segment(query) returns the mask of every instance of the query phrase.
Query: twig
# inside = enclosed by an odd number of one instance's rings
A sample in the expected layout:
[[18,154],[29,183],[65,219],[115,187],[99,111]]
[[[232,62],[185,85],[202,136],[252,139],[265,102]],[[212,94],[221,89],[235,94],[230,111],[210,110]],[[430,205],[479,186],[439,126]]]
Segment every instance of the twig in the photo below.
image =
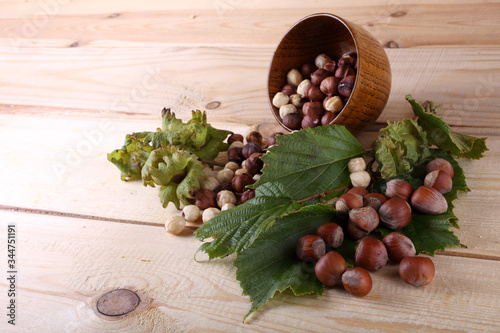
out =
[[297,202],[302,202],[319,197],[323,196],[343,190],[349,187],[349,183],[348,185],[346,185],[336,189],[323,192],[313,195],[303,199],[297,200]]

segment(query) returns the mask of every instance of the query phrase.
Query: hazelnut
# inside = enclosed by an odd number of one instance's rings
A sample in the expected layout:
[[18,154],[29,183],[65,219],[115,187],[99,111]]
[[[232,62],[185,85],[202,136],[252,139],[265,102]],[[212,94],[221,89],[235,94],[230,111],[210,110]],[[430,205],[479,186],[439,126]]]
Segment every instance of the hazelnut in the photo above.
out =
[[335,61],[331,60],[333,61],[326,62],[323,67],[330,75],[334,75],[335,74],[336,66],[337,65]]
[[310,128],[316,127],[321,125],[321,117],[318,117],[314,115],[309,115],[311,116],[305,116],[302,120],[301,124],[302,128],[307,128],[312,127]]
[[241,168],[235,171],[235,176],[237,175],[246,174],[250,175],[250,174],[247,169],[243,168]]
[[195,205],[201,210],[203,210],[212,207],[216,207],[217,205],[216,198],[216,194],[215,192],[211,190],[200,189],[196,191],[195,198]]
[[297,108],[301,108],[303,105],[304,104],[304,100],[301,95],[298,94],[294,94],[290,96],[290,103],[296,107]]
[[235,204],[229,203],[224,204],[221,208],[221,212],[224,211],[228,210],[232,208],[236,207]]
[[319,87],[314,85],[309,85],[306,90],[305,92],[308,99],[313,102],[321,102],[325,97],[325,96],[321,91]]
[[388,199],[398,197],[406,201],[408,201],[412,192],[412,187],[407,181],[400,179],[392,179],[386,183],[386,192],[385,194]]
[[342,79],[349,75],[347,74],[354,75],[355,75],[355,73],[353,69],[352,69],[350,65],[346,65],[341,63],[341,61],[339,61],[339,64],[335,72],[334,76],[339,79]]
[[302,80],[303,80],[302,75],[297,69],[291,69],[287,74],[287,83],[294,86],[298,86]]
[[363,197],[360,195],[351,193],[347,193],[342,195],[341,195],[336,202],[335,205],[336,210],[341,214],[347,215],[350,209],[359,208],[363,207]]
[[301,237],[298,241],[296,249],[296,254],[299,260],[307,262],[315,262],[319,260],[325,253],[325,243],[321,237],[316,235],[306,235]]
[[179,235],[184,229],[186,225],[186,220],[180,216],[172,216],[168,218],[167,218],[165,222],[165,228],[167,232],[175,235]]
[[246,137],[247,143],[251,142],[256,144],[262,146],[263,138],[260,132],[256,131],[251,131]]
[[319,54],[315,59],[315,65],[318,69],[322,69],[326,63],[332,61],[330,57],[328,55],[324,54]]
[[321,68],[318,68],[316,71],[311,74],[311,84],[315,86],[319,86],[322,82],[325,79],[330,75],[327,71]]
[[292,113],[297,113],[297,108],[292,104],[288,104],[281,106],[279,109],[279,114],[282,120],[287,114]]
[[350,193],[357,194],[364,197],[364,196],[368,194],[369,192],[366,188],[362,187],[353,187],[346,193]]
[[289,96],[281,92],[278,92],[273,98],[272,104],[276,107],[278,108],[289,103]]
[[368,187],[371,181],[371,177],[369,173],[366,171],[358,171],[350,174],[350,176],[351,182],[354,187]]
[[288,128],[292,130],[298,130],[301,128],[302,116],[298,113],[290,113],[292,114],[287,114],[283,119],[283,124]]
[[261,153],[255,153],[251,155],[250,155],[248,159],[245,162],[245,167],[251,175],[255,175],[255,174],[260,172],[263,166],[263,162],[260,158],[260,157],[265,154]]
[[345,261],[343,257],[338,253],[334,251],[331,251],[322,256],[316,264],[315,267],[315,272],[316,276],[321,283],[328,287],[332,287],[341,281],[342,276],[346,270],[347,266]]
[[360,239],[367,235],[375,229],[379,224],[379,216],[375,210],[371,207],[363,207],[349,210],[349,221],[347,227],[347,233],[354,239]]
[[324,110],[321,102],[305,102],[303,106],[302,111],[305,117],[306,116],[311,116],[320,117],[324,114]]
[[434,170],[427,174],[424,180],[424,185],[432,187],[439,191],[442,195],[443,194],[450,192],[452,188],[453,184],[452,179],[448,173],[442,170]]
[[409,256],[403,258],[399,266],[399,274],[402,279],[405,283],[410,284],[416,286],[424,286],[430,283],[434,277],[435,271],[435,267],[431,259],[427,257]]
[[363,203],[364,207],[369,206],[373,208],[378,212],[379,209],[382,205],[384,203],[387,201],[386,197],[379,193],[369,193],[363,196]]
[[324,99],[323,104],[324,109],[331,112],[335,114],[339,112],[343,109],[344,105],[342,99],[338,96],[329,96]]
[[186,221],[191,222],[195,222],[200,218],[201,214],[201,212],[199,208],[195,205],[186,205],[182,210],[181,215]]
[[242,204],[248,200],[249,200],[255,197],[255,190],[251,189],[246,189],[242,194],[240,198],[240,203]]
[[248,158],[251,155],[255,153],[262,153],[263,151],[260,145],[256,144],[252,142],[248,142],[242,149],[242,154],[244,158]]
[[411,222],[412,218],[412,213],[410,205],[404,200],[400,198],[396,197],[388,200],[380,206],[378,212],[381,220],[388,228],[393,229],[404,228]]
[[254,182],[253,178],[248,174],[244,173],[237,175],[235,175],[232,180],[231,184],[235,192],[240,193],[244,191],[246,186],[249,185],[253,184]]
[[230,146],[233,142],[238,141],[243,142],[244,139],[242,135],[240,134],[234,134],[234,133],[229,136],[227,141]]
[[239,170],[239,165],[237,163],[233,162],[229,161],[231,162],[226,163],[225,167],[223,168],[228,169],[229,169],[233,171],[234,173],[238,168]]
[[355,264],[369,271],[376,271],[382,267],[387,263],[388,257],[387,251],[384,244],[380,240],[373,238],[365,238],[361,240],[356,249],[355,256]]
[[183,170],[182,170],[173,175],[171,179],[172,182],[177,184],[181,183],[184,178],[185,178],[186,174],[186,169],[185,169]]
[[337,95],[338,93],[338,85],[340,81],[341,80],[337,78],[332,76],[328,76],[330,77],[327,77],[321,82],[320,87],[321,92],[326,95],[328,96]]
[[317,68],[314,64],[308,63],[305,64],[301,66],[301,72],[303,79],[310,79],[311,75]]
[[203,223],[205,223],[221,212],[219,209],[212,207],[204,210],[202,214],[202,219]]
[[[230,182],[234,176],[234,171],[230,169],[226,168],[224,168],[218,172],[217,177],[216,177],[220,184],[226,183],[230,183]],[[232,163],[234,162],[230,162],[228,163]]]
[[244,145],[243,141],[235,141],[233,142],[229,145],[228,150],[232,149],[233,148],[242,148]]
[[357,297],[362,297],[367,295],[371,291],[373,282],[370,275],[367,270],[361,267],[354,267],[356,268],[351,268],[344,272],[342,276],[342,281],[343,285],[347,292]]
[[353,53],[346,53],[342,55],[342,57],[338,60],[339,66],[345,66],[345,65],[349,66],[353,66],[355,62],[355,58],[357,58],[357,56],[355,52]]
[[214,191],[220,184],[218,180],[214,177],[210,176],[208,177],[202,178],[199,182],[201,188]]
[[434,215],[441,214],[447,211],[448,207],[448,204],[444,196],[437,190],[431,187],[423,185],[419,187],[413,194],[411,197],[411,204],[414,209],[424,214]]
[[233,162],[239,164],[243,160],[242,149],[242,148],[237,147],[233,147],[228,150],[228,161]]
[[316,231],[316,234],[320,236],[324,241],[326,245],[332,248],[338,248],[342,243],[344,239],[344,235],[343,230],[339,225],[333,222],[328,222],[319,226]]
[[355,76],[355,72],[351,66],[346,66],[342,67],[338,67],[338,68],[335,74],[337,78],[341,78],[340,79],[344,78],[348,76]]
[[225,204],[227,203],[236,204],[237,199],[236,198],[235,194],[233,192],[226,190],[225,190],[218,192],[216,197],[217,203],[218,206],[221,207]]
[[275,132],[268,137],[267,141],[268,147],[272,146],[277,144],[277,141],[276,136],[282,135],[285,133],[279,132]]
[[401,233],[397,232],[393,232],[383,237],[382,241],[386,247],[388,253],[388,257],[391,262],[395,263],[399,263],[404,257],[409,256],[413,256],[417,253],[413,243],[410,238]]
[[348,165],[348,169],[350,173],[352,173],[360,171],[365,171],[366,169],[366,163],[364,159],[365,158],[359,157],[357,158],[353,158],[349,160]]
[[454,170],[451,164],[451,163],[444,159],[440,158],[436,158],[427,164],[426,169],[426,173],[429,173],[435,170],[442,170],[446,172],[450,175],[452,179],[454,175]]
[[321,125],[324,126],[328,125],[329,124],[334,120],[336,116],[333,112],[327,111],[326,110],[321,118]]
[[339,94],[345,97],[349,97],[351,94],[355,81],[355,76],[351,75],[343,78],[339,83],[338,88]]
[[290,96],[297,93],[296,92],[297,87],[293,85],[289,84],[286,84],[286,85],[282,87],[281,92],[286,95],[289,96]]
[[306,90],[309,85],[311,85],[311,81],[307,79],[305,79],[298,85],[297,90],[297,95],[298,93],[301,97],[305,97],[306,93]]

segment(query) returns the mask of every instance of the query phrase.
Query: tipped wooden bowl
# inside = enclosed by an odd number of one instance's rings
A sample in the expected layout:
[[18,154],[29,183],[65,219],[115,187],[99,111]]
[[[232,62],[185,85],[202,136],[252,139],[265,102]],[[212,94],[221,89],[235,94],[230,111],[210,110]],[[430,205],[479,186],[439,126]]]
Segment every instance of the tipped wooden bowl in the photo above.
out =
[[279,92],[286,83],[286,75],[292,68],[300,69],[304,63],[313,63],[317,55],[324,53],[336,60],[346,53],[357,52],[358,66],[355,83],[351,94],[340,113],[329,123],[343,125],[352,132],[356,132],[372,124],[382,112],[389,96],[391,85],[391,73],[389,61],[382,46],[372,35],[361,27],[332,14],[322,13],[308,16],[295,23],[284,36],[277,47],[271,63],[268,79],[268,93],[269,103],[276,119],[287,131],[292,130],[284,125],[279,115],[279,110],[272,103],[274,95]]

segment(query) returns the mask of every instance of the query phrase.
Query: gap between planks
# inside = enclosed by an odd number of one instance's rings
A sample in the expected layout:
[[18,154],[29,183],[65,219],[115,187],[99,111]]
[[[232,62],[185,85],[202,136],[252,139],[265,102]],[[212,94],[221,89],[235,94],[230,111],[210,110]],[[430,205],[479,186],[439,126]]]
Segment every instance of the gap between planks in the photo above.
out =
[[71,213],[52,210],[37,209],[21,207],[6,205],[0,205],[0,210],[12,211],[19,212],[35,214],[46,215],[50,215],[64,217],[84,219],[92,220],[96,220],[108,222],[123,223],[135,225],[141,225],[159,227],[164,227],[164,225],[157,223],[134,220],[121,219],[104,217],[94,215],[90,215],[75,213]]
[[[164,228],[163,224],[134,220],[130,220],[113,218],[109,218],[92,215],[88,215],[75,213],[70,213],[51,210],[35,209],[19,207],[4,205],[0,205],[0,210],[19,212],[27,213],[31,214],[50,215],[61,217],[66,217],[80,219],[94,220],[117,223],[122,223],[134,225],[142,225],[146,226],[159,227]],[[466,258],[467,259],[472,259],[496,261],[500,261],[500,256],[477,254],[478,253],[459,252],[451,250],[446,250],[444,251],[436,251],[437,255]],[[195,229],[197,228],[188,224],[187,229]]]

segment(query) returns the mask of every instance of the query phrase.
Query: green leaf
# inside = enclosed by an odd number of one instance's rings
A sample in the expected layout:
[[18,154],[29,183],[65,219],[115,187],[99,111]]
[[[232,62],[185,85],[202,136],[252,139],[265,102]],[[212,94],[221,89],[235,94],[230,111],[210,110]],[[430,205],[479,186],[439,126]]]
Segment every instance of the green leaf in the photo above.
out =
[[212,236],[217,235],[216,239],[208,243],[205,243],[197,250],[206,252],[210,258],[223,257],[233,253],[238,253],[251,245],[260,234],[267,231],[276,221],[276,219],[299,209],[301,204],[291,199],[287,192],[281,184],[267,183],[257,188],[255,198],[248,201],[229,210],[221,212],[200,227],[195,233],[197,239],[202,240]]
[[379,171],[384,179],[394,178],[400,175],[411,173],[414,167],[420,165],[430,154],[429,149],[429,145],[425,131],[418,124],[415,120],[409,119],[403,119],[402,121],[388,124],[386,128],[380,130],[381,134],[374,143],[373,150],[375,158],[379,164]]
[[350,183],[349,173],[347,169],[349,159],[363,155],[363,148],[353,135],[343,126],[335,125],[329,125],[312,128],[308,128],[286,135],[279,136],[277,145],[270,147],[265,155],[261,157],[265,164],[261,178],[253,187],[257,187],[267,182],[280,182],[294,200],[300,200],[316,194],[339,188]]
[[418,122],[428,134],[429,142],[450,153],[452,156],[478,159],[482,157],[484,152],[488,150],[485,143],[486,138],[478,138],[457,133],[452,131],[448,124],[439,117],[431,113],[425,111],[423,107],[412,98],[411,95],[406,95],[406,99],[411,105],[415,115],[418,117]]
[[123,147],[115,150],[107,155],[107,159],[117,167],[121,172],[121,180],[126,181],[140,178],[142,166],[143,166],[153,148],[149,145],[144,146],[132,135],[127,135]]
[[335,210],[329,206],[321,204],[317,204],[304,207],[298,211],[282,218],[267,232],[260,237],[247,249],[235,259],[234,264],[238,269],[236,276],[240,283],[244,294],[248,295],[252,302],[252,306],[245,318],[264,305],[277,291],[282,292],[289,288],[297,295],[315,293],[322,295],[323,287],[315,275],[313,266],[300,262],[296,257],[295,252],[298,239],[304,235],[314,233],[318,226],[331,220],[335,214]]

